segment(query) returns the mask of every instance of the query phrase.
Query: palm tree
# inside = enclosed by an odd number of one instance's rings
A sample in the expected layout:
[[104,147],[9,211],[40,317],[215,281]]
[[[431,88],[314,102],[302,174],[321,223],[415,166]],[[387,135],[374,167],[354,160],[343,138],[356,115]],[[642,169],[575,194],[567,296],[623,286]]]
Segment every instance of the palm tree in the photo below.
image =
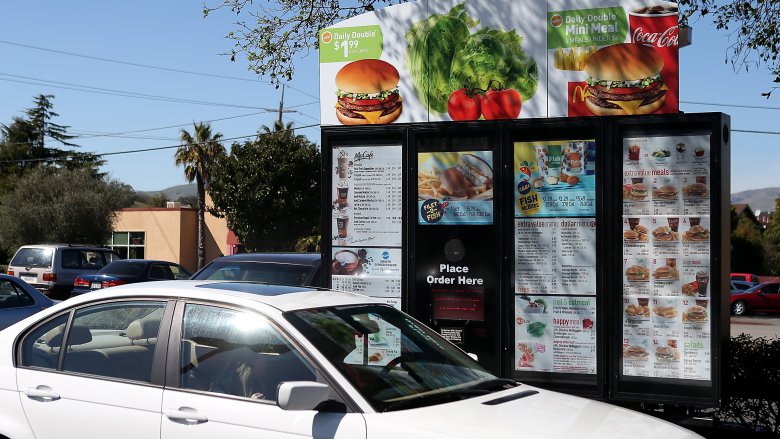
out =
[[199,270],[205,263],[205,190],[210,178],[210,168],[218,156],[225,154],[225,148],[220,142],[223,136],[220,132],[212,134],[211,125],[203,123],[193,123],[194,135],[183,128],[180,133],[180,137],[182,144],[175,153],[175,162],[177,166],[184,166],[185,176],[190,183],[195,179],[197,192],[197,216],[198,237],[197,266]]

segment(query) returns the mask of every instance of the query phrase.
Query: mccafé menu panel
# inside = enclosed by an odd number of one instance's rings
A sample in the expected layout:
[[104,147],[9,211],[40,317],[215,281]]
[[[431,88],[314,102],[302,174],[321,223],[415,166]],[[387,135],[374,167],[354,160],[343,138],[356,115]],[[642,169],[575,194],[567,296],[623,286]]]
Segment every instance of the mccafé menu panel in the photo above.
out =
[[331,223],[331,282],[334,289],[354,292],[380,298],[401,309],[402,250],[402,147],[398,145],[384,146],[345,146],[332,148],[333,173],[331,193],[332,197],[331,208],[333,219]]
[[710,170],[710,135],[662,136],[628,137],[623,139],[623,184],[622,247],[623,251],[622,346],[622,376],[669,378],[705,381],[711,380],[711,327],[713,290],[710,286],[710,240],[712,231],[710,197],[712,177]]

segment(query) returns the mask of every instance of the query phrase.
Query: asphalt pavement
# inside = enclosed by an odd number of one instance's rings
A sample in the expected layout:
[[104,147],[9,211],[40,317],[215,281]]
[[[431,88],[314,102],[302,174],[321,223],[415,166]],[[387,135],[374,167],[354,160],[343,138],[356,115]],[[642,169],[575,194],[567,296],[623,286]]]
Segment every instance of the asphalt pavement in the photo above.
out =
[[780,315],[757,315],[755,316],[743,316],[741,317],[731,316],[731,336],[733,337],[745,333],[751,335],[753,338],[764,337],[771,339],[780,338]]

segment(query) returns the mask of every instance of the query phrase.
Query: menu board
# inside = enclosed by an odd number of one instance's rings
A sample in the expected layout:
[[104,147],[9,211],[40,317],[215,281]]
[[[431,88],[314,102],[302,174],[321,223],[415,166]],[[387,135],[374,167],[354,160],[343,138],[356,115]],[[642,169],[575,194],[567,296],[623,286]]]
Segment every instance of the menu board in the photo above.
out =
[[594,326],[596,317],[596,297],[582,297],[528,296],[522,295],[515,298],[515,370],[526,370],[544,372],[595,374],[597,369],[596,358],[596,330]]
[[377,146],[339,147],[333,149],[333,158],[335,178],[332,179],[332,208],[333,212],[332,241],[333,245],[362,246],[377,246],[400,247],[402,241],[401,222],[402,196],[402,175],[401,146]]
[[515,302],[515,371],[529,371],[596,375],[596,242],[596,145],[594,140],[556,140],[552,141],[518,142],[514,144],[515,267],[514,274]]
[[520,294],[596,294],[596,281],[595,277],[596,265],[595,255],[596,237],[596,223],[594,218],[582,218],[560,219],[516,219],[515,272],[515,293]]
[[623,266],[623,339],[622,370],[623,376],[633,376],[698,380],[711,380],[711,331],[710,244],[711,226],[710,183],[710,135],[664,137],[635,137],[623,139],[623,226],[622,230]]
[[331,207],[333,216],[331,229],[332,237],[331,283],[334,289],[346,290],[384,299],[400,309],[401,298],[402,232],[402,147],[398,145],[385,146],[361,146],[335,147],[332,151],[333,170]]
[[492,151],[463,151],[453,152],[418,153],[418,220],[420,225],[462,225],[493,224],[493,184]]

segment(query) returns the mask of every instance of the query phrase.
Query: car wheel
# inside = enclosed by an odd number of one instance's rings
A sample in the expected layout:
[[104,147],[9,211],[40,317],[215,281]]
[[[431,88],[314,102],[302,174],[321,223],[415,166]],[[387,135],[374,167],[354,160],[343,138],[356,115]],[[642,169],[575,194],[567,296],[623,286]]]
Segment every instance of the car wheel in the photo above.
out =
[[740,316],[745,315],[747,312],[747,306],[745,302],[743,301],[737,301],[732,304],[731,309],[733,315]]

